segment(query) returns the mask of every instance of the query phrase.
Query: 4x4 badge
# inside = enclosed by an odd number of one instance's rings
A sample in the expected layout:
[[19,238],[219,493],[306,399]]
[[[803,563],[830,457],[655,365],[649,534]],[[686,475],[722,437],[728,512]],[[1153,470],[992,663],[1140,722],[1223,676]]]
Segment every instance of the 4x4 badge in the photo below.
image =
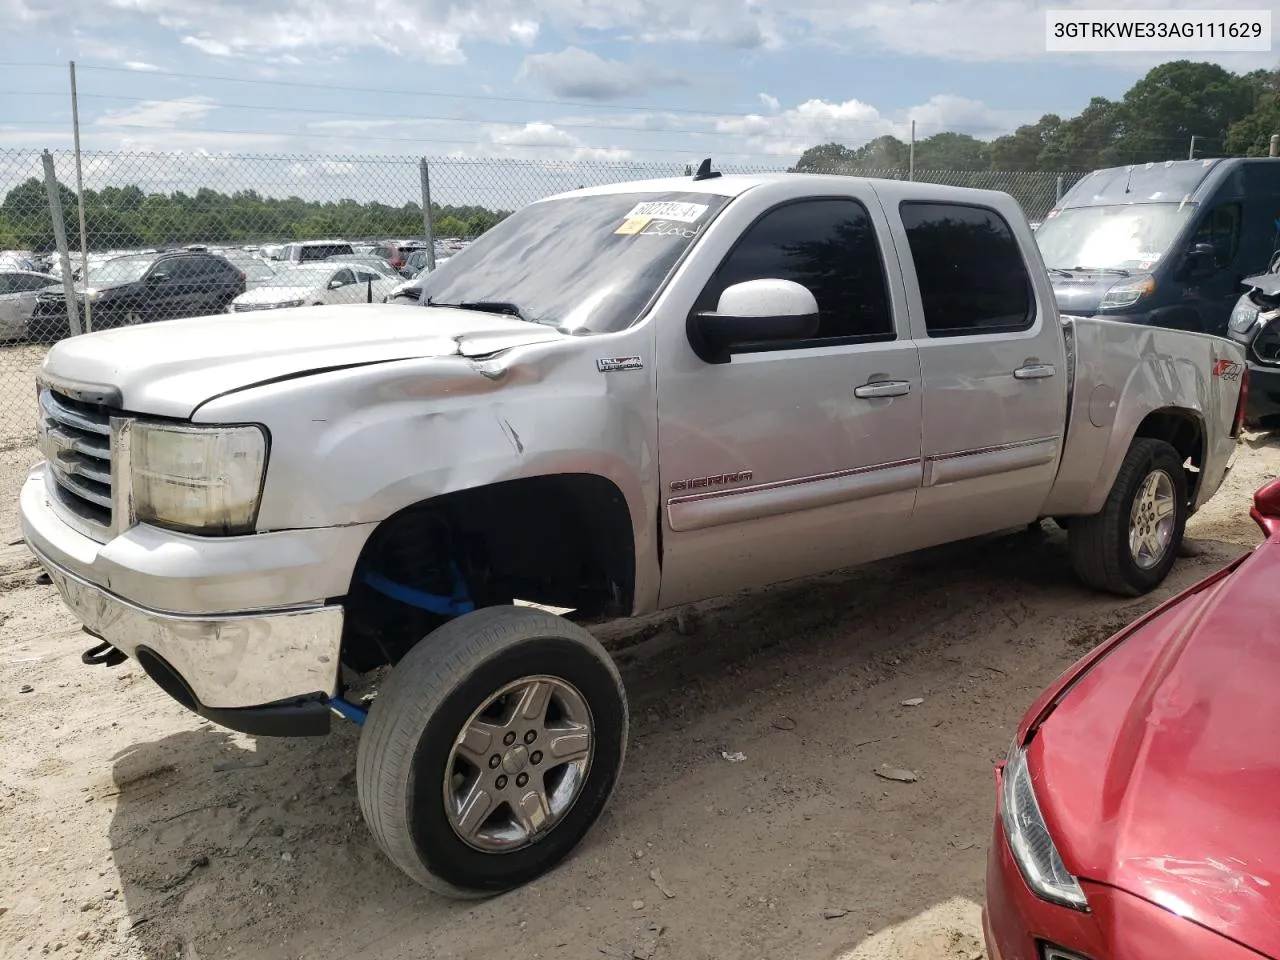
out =
[[604,358],[597,359],[598,370],[603,373],[643,369],[643,363],[639,356]]

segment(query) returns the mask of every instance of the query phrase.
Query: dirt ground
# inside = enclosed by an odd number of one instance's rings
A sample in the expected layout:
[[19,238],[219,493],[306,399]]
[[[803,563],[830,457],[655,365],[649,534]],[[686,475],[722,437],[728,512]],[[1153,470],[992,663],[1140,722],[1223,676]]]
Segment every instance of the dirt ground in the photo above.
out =
[[[80,665],[85,639],[21,546],[8,546],[0,566],[0,956],[21,958],[49,953],[87,958],[311,958],[345,954],[380,958],[640,958],[644,960],[974,960],[983,956],[978,916],[993,810],[993,767],[1035,693],[1088,649],[1146,610],[1259,541],[1246,512],[1253,489],[1280,471],[1280,441],[1252,435],[1222,490],[1189,526],[1198,555],[1180,560],[1164,589],[1138,601],[1122,601],[1088,592],[1071,581],[1060,530],[989,538],[704,605],[697,635],[680,636],[669,618],[616,624],[600,632],[621,663],[635,714],[627,766],[612,806],[579,850],[555,872],[522,889],[480,904],[444,901],[410,884],[378,853],[360,819],[353,781],[358,728],[340,723],[330,738],[311,741],[256,739],[226,732],[183,712],[129,662],[111,670]],[[35,455],[20,447],[0,452],[1,532],[14,528],[9,495]],[[882,762],[919,773],[915,783],[887,782],[872,772]],[[659,869],[668,897],[650,876]]]

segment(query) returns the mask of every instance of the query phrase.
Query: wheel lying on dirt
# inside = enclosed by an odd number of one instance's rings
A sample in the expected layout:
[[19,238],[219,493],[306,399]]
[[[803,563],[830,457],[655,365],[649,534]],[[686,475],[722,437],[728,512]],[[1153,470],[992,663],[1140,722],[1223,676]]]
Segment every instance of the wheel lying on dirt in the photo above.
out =
[[588,632],[564,619],[534,609],[506,606],[481,609],[450,621],[413,647],[394,669],[373,703],[358,746],[357,787],[363,815],[381,849],[401,870],[426,887],[452,897],[487,897],[526,883],[552,868],[572,851],[603,811],[616,783],[624,758],[629,718],[625,692],[618,671],[603,647]]
[[1177,557],[1188,514],[1188,497],[1182,459],[1171,445],[1158,439],[1136,438],[1127,453],[1103,509],[1093,516],[1072,518],[1067,535],[1074,573],[1088,586],[1125,596],[1137,596],[1152,590],[1165,579]]

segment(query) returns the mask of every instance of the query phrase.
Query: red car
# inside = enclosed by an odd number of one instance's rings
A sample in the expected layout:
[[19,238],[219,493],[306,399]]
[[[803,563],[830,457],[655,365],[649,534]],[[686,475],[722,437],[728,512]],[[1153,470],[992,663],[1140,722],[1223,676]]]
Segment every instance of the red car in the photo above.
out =
[[1280,581],[1280,483],[1278,478],[1256,492],[1251,515],[1268,536],[1262,545],[1135,622],[1073,665],[1035,702],[1020,724],[1007,758],[997,766],[997,815],[987,868],[984,931],[990,960],[1230,960],[1280,956],[1280,617],[1276,591]]

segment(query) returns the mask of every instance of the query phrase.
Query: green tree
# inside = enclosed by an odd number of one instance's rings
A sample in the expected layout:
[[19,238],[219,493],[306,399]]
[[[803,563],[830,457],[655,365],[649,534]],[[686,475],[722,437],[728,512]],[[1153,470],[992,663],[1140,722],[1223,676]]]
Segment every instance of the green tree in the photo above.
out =
[[1102,149],[1100,159],[1111,164],[1137,163],[1164,160],[1187,155],[1193,135],[1204,139],[1210,155],[1221,153],[1229,128],[1252,112],[1258,96],[1258,87],[1246,77],[1234,74],[1213,63],[1180,60],[1162,64],[1152,69],[1127,92],[1117,108],[1119,135],[1109,147]]
[[918,141],[915,146],[915,166],[916,170],[961,171],[983,171],[990,168],[990,145],[968,134],[949,132],[942,132]]

